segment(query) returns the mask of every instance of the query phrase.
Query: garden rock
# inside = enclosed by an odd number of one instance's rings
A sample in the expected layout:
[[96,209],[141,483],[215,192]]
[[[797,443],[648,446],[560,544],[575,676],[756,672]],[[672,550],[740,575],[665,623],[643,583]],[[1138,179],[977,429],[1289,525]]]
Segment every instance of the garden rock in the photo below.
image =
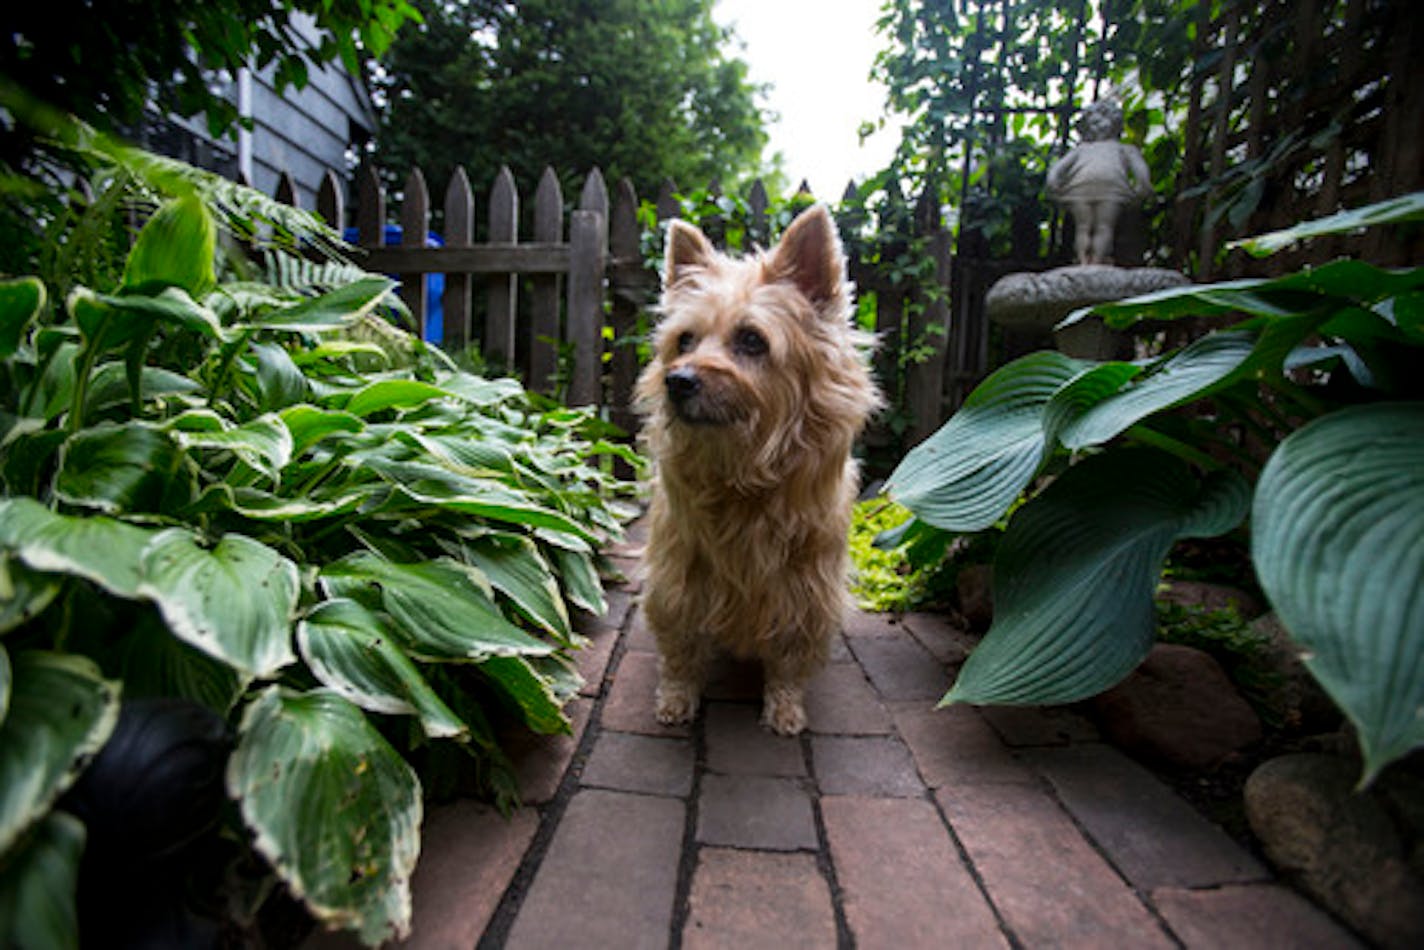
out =
[[1179,645],[1159,644],[1126,680],[1091,701],[1101,730],[1115,743],[1130,753],[1174,766],[1195,769],[1214,767],[1232,754],[1259,740],[1262,734],[1259,718],[1237,691],[1217,661],[1203,651]]
[[956,580],[956,588],[959,600],[960,611],[972,630],[986,630],[992,623],[993,609],[992,566],[988,564],[970,564],[961,569]]
[[1233,586],[1200,581],[1171,579],[1163,582],[1157,594],[1158,599],[1186,607],[1194,607],[1210,611],[1234,607],[1239,615],[1245,618],[1260,617],[1264,609],[1259,599],[1253,595]]
[[1355,790],[1359,764],[1348,759],[1318,754],[1293,754],[1270,760],[1255,770],[1245,785],[1245,802],[1248,819],[1268,858],[1284,875],[1370,939],[1385,947],[1415,947],[1424,945],[1424,882],[1411,867],[1402,828],[1392,819],[1379,792]]
[[1343,718],[1338,708],[1307,669],[1301,659],[1303,648],[1293,641],[1275,613],[1271,611],[1251,623],[1251,630],[1266,643],[1262,659],[1273,680],[1268,688],[1267,699],[1273,709],[1279,713],[1282,725],[1289,729],[1307,733],[1322,733],[1335,729]]

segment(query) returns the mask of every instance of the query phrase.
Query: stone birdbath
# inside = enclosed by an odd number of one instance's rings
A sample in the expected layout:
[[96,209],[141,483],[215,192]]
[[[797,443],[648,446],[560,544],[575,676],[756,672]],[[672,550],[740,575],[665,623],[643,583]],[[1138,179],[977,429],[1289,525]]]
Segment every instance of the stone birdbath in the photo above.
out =
[[[1181,273],[1160,268],[1119,266],[1111,259],[1117,227],[1123,211],[1137,205],[1152,192],[1147,166],[1138,148],[1119,141],[1123,128],[1122,107],[1111,97],[1086,106],[1078,122],[1081,141],[1049,169],[1046,194],[1075,221],[1075,264],[1042,272],[1023,272],[1006,275],[993,285],[985,298],[988,318],[1007,328],[1045,334],[1056,329],[1063,319],[1080,308],[1154,292],[1189,283]],[[1089,317],[1055,331],[1055,343],[1062,352],[1078,358],[1108,359],[1114,357],[1121,344],[1121,335],[1104,327],[1099,318]]]

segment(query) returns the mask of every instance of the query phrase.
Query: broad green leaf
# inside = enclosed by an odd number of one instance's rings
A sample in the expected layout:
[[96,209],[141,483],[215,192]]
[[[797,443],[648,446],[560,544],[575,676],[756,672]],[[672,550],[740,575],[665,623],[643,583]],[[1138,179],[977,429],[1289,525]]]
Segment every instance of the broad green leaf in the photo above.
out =
[[591,554],[550,544],[547,550],[563,586],[564,593],[569,603],[596,616],[603,616],[608,609],[604,593],[595,562]]
[[339,432],[354,433],[362,430],[365,424],[356,416],[340,411],[321,409],[306,403],[287,407],[279,413],[293,440],[293,455],[297,456],[327,436]]
[[124,684],[126,698],[149,696],[175,696],[201,703],[223,714],[229,712],[248,682],[247,677],[239,677],[232,667],[187,644],[168,629],[156,608],[150,608],[141,615],[123,640],[119,671]]
[[566,608],[553,574],[534,543],[525,537],[506,535],[492,535],[465,545],[465,555],[481,572],[495,589],[510,599],[522,615],[564,643],[569,643],[572,633]]
[[1284,439],[1260,475],[1254,506],[1252,552],[1259,580],[1282,622],[1306,652],[1305,665],[1356,725],[1365,761],[1365,782],[1386,765],[1424,742],[1424,537],[1424,404],[1410,402],[1361,405],[1324,416]]
[[432,689],[416,667],[395,643],[385,623],[354,600],[339,598],[320,603],[296,627],[300,652],[317,680],[362,708],[377,713],[418,716],[425,734],[430,737],[460,738],[468,735],[469,729]]
[[2,724],[8,712],[13,682],[13,672],[8,653],[2,645],[0,645],[0,724]]
[[488,379],[467,373],[458,372],[438,377],[436,383],[442,390],[478,407],[485,408],[524,395],[524,390],[517,380],[506,377]]
[[[1152,414],[1201,397],[1235,372],[1252,353],[1255,343],[1254,334],[1239,332],[1220,332],[1202,337],[1128,381],[1121,389],[1086,393],[1079,384],[1091,374],[1085,374],[1054,396],[1047,410],[1050,426],[1064,446],[1072,450],[1105,443]],[[1104,364],[1109,367],[1125,364]]]
[[431,400],[449,398],[449,393],[439,387],[413,379],[387,379],[370,383],[354,393],[342,408],[349,413],[363,418],[384,410],[393,408],[408,409],[425,404]]
[[64,812],[53,811],[37,824],[28,838],[0,866],[0,932],[6,935],[7,945],[19,948],[44,948],[48,950],[78,950],[79,936],[75,899],[78,888],[79,869],[87,831],[80,820]]
[[307,378],[297,366],[285,348],[274,343],[253,342],[249,345],[256,362],[255,373],[259,405],[264,410],[281,410],[307,399],[310,387]]
[[56,513],[30,498],[22,496],[0,500],[0,544],[12,551],[33,570],[83,577],[122,598],[137,599],[140,580],[143,550],[158,532],[102,516],[69,516]]
[[1355,209],[1343,211],[1285,229],[1228,243],[1229,248],[1242,247],[1255,257],[1269,256],[1298,242],[1320,236],[1350,232],[1380,224],[1424,220],[1424,192],[1415,192]]
[[219,337],[221,330],[220,322],[212,310],[196,301],[185,291],[176,287],[168,287],[156,293],[116,296],[99,294],[85,288],[78,288],[69,295],[66,305],[86,338],[95,341],[102,335],[105,346],[115,346],[145,336],[156,323],[177,327],[211,338]]
[[491,479],[467,476],[436,465],[413,462],[398,462],[371,456],[366,464],[392,484],[397,491],[416,502],[506,523],[548,528],[591,539],[588,529],[564,514],[545,507]]
[[373,728],[360,709],[332,691],[321,689],[299,694],[274,686],[261,693],[243,712],[238,746],[229,760],[226,779],[229,795],[239,803],[245,822],[255,834],[255,846],[317,921],[328,928],[355,930],[369,947],[408,935],[411,908],[409,882],[419,854],[422,805],[419,779],[410,767]]
[[6,853],[22,834],[46,814],[55,800],[76,780],[85,763],[104,745],[118,720],[120,684],[106,680],[93,662],[82,656],[41,651],[23,651],[12,657],[12,688],[8,713],[0,727],[0,854]]
[[1227,469],[1199,480],[1183,461],[1155,449],[1114,449],[1076,464],[1015,513],[1002,540],[994,565],[995,619],[988,634],[970,656],[943,704],[961,701],[979,704],[1058,704],[1089,698],[1121,680],[1147,655],[1155,636],[1154,592],[1166,554],[1176,539],[1218,535],[1238,525],[1249,507],[1250,485]]
[[[177,442],[185,448],[221,449],[231,451],[250,466],[262,472],[275,482],[279,480],[281,471],[290,461],[294,447],[290,433],[280,417],[273,413],[267,413],[239,426],[232,426],[209,410],[192,410],[171,420]],[[217,426],[209,424],[216,419]]]
[[285,308],[268,312],[247,321],[247,325],[260,328],[304,332],[317,332],[344,326],[357,320],[374,309],[396,285],[395,281],[382,277],[372,276],[343,286],[320,296]]
[[170,286],[181,288],[195,298],[204,295],[215,284],[214,261],[216,245],[216,228],[202,200],[193,192],[163,204],[141,230],[126,263],[122,284],[125,292],[143,291]]
[[25,329],[44,307],[47,295],[43,282],[34,276],[0,281],[0,359],[8,359],[17,351]]
[[409,430],[402,435],[431,455],[442,465],[460,470],[465,474],[484,472],[511,473],[514,469],[514,460],[511,452],[504,447],[468,437],[468,435],[451,436],[435,435]]
[[190,510],[196,513],[221,510],[232,511],[257,521],[300,523],[352,513],[373,496],[371,488],[358,486],[336,491],[326,491],[300,498],[288,498],[250,487],[234,487],[218,482],[208,488]]
[[297,565],[265,545],[241,534],[226,534],[210,551],[199,545],[195,536],[183,529],[162,530],[144,550],[140,594],[155,601],[174,635],[250,677],[267,678],[296,658],[291,649],[291,628],[300,589]]
[[397,564],[367,552],[355,553],[323,568],[321,580],[332,597],[351,597],[369,604],[374,599],[398,624],[394,632],[408,654],[427,661],[483,660],[493,656],[542,655],[553,652],[553,647],[533,637],[505,619],[473,569],[446,558],[419,563]]
[[1088,366],[1054,351],[1043,351],[1021,358],[995,372],[972,392],[962,408],[939,430],[909,452],[890,476],[884,491],[928,524],[950,531],[976,531],[997,521],[1033,478],[1052,447],[1044,423],[1044,411],[1054,395]]
[[[61,588],[60,579],[54,575],[35,571],[7,551],[0,551],[0,634],[13,630],[37,616],[50,604]],[[5,516],[4,510],[0,507],[0,522]],[[0,704],[0,719],[3,719],[3,704]]]
[[[124,363],[110,361],[103,364],[97,368],[91,380],[87,400],[90,409],[95,410],[125,402],[132,397]],[[167,396],[191,394],[201,389],[201,385],[185,376],[157,367],[145,366],[140,369],[139,395],[140,401],[147,402]]]
[[55,480],[55,494],[66,503],[95,508],[110,513],[125,511],[154,511],[159,509],[166,494],[172,490],[172,482],[179,465],[179,451],[166,431],[146,423],[130,422],[120,425],[106,423],[76,432],[65,441],[60,452],[59,470]]
[[553,677],[537,671],[528,658],[515,656],[492,658],[479,664],[479,670],[514,706],[530,729],[540,734],[571,733],[571,723],[563,713]]

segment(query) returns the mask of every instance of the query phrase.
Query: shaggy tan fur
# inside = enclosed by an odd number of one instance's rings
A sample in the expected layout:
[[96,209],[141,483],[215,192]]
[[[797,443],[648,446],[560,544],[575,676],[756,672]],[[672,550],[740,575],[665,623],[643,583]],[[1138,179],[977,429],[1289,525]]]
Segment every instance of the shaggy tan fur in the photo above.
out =
[[673,221],[668,236],[662,315],[654,340],[654,358],[639,380],[637,396],[655,469],[645,570],[644,608],[662,658],[656,715],[666,724],[693,719],[709,663],[718,650],[763,663],[765,677],[763,722],[780,734],[793,735],[804,729],[803,685],[825,662],[830,640],[841,624],[845,601],[848,525],[859,478],[850,446],[880,401],[864,362],[870,339],[852,328],[850,290],[834,222],[819,204],[800,215],[771,252],[741,260],[718,254],[696,227]]

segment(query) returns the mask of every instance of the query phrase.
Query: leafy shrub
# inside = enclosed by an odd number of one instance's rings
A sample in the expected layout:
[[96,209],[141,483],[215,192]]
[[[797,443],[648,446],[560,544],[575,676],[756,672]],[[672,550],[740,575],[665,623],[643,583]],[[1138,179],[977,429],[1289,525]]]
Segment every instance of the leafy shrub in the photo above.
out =
[[[1126,676],[1149,651],[1157,631],[1152,598],[1165,556],[1176,540],[1222,535],[1251,515],[1252,557],[1259,582],[1285,626],[1307,654],[1306,666],[1359,729],[1367,779],[1424,740],[1424,598],[1424,404],[1418,370],[1424,351],[1424,268],[1387,271],[1356,260],[1340,260],[1285,276],[1188,287],[1092,308],[1111,327],[1204,316],[1221,326],[1177,351],[1139,362],[1090,362],[1051,352],[1032,353],[992,373],[941,430],[908,455],[887,482],[887,493],[916,514],[919,531],[979,532],[1002,516],[1055,460],[1068,453],[1076,461],[1012,516],[995,559],[996,622],[943,701],[1056,704],[1092,696]],[[1424,194],[1416,194],[1246,243],[1260,253],[1317,234],[1424,217]]]
[[217,230],[206,199],[218,193],[297,227],[297,238],[331,239],[327,230],[242,189],[137,153],[110,153],[124,175],[171,193],[138,234],[114,288],[72,287],[60,302],[33,276],[0,282],[0,635],[0,931],[30,926],[36,945],[75,946],[73,892],[85,827],[55,804],[113,732],[121,697],[178,696],[210,706],[236,728],[225,782],[257,851],[319,922],[356,931],[370,945],[408,930],[409,878],[418,855],[423,786],[414,768],[442,746],[459,751],[477,765],[486,790],[508,805],[514,792],[492,722],[509,714],[541,734],[570,729],[561,705],[580,685],[568,653],[580,645],[569,610],[604,611],[596,551],[619,532],[618,491],[605,458],[636,459],[589,410],[570,410],[528,394],[514,380],[476,378],[387,324],[378,313],[396,305],[392,280],[343,266],[268,259],[280,281],[242,279],[215,269]]

